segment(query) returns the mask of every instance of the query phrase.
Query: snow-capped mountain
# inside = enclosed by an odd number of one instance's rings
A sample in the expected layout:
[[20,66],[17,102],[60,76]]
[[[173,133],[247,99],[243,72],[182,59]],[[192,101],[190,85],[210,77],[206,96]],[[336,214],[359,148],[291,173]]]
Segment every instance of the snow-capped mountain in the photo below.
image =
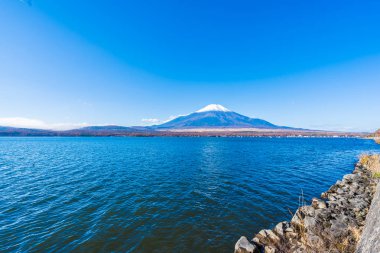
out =
[[192,113],[184,116],[180,116],[170,121],[163,124],[154,126],[154,128],[159,129],[182,129],[205,128],[249,128],[272,129],[291,129],[288,127],[284,127],[275,125],[267,121],[261,119],[253,118],[248,117],[237,113],[230,110],[218,104],[211,104]]
[[208,105],[196,111],[198,113],[210,111],[215,111],[230,112],[230,110],[221,105],[217,104],[212,104]]

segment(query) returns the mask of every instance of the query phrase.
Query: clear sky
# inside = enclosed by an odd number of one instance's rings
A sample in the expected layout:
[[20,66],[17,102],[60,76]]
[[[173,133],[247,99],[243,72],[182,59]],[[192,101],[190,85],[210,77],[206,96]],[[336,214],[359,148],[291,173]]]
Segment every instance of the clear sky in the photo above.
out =
[[315,1],[254,1],[160,0],[129,1],[81,0],[0,0],[0,125],[30,126],[48,128],[64,128],[92,124],[144,125],[166,120],[172,116],[189,113],[211,103],[217,103],[244,115],[261,118],[280,125],[331,130],[371,131],[380,127],[380,1],[319,0]]

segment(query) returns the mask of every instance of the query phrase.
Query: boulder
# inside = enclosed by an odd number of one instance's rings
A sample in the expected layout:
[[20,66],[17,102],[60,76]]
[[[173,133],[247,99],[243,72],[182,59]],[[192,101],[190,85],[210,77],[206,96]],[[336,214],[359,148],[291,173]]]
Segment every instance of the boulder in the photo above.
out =
[[291,224],[297,227],[299,227],[303,226],[303,221],[304,217],[302,213],[301,214],[300,209],[298,209],[294,215],[291,221]]
[[276,253],[276,249],[273,247],[269,246],[265,246],[264,249],[264,253]]
[[280,242],[280,238],[271,230],[268,229],[264,229],[259,232],[253,240],[255,242],[259,241],[257,242],[259,243],[257,244],[264,245],[276,244]]
[[322,239],[318,236],[314,235],[309,235],[307,238],[307,242],[310,247],[316,249],[321,248],[321,247],[324,243]]
[[304,227],[308,230],[310,230],[314,228],[316,224],[316,221],[314,217],[310,217],[308,216],[304,218]]
[[339,219],[335,220],[332,220],[330,221],[331,225],[330,231],[332,236],[336,238],[340,237],[341,236],[347,231],[348,226],[346,222],[345,223],[343,219]]
[[348,174],[344,176],[343,179],[345,181],[348,183],[350,183],[354,181],[357,181],[360,177],[360,175],[356,174]]
[[313,217],[315,214],[315,209],[311,206],[304,206],[300,208],[300,210],[303,214],[304,216],[308,216]]
[[242,236],[237,242],[235,245],[235,249],[234,253],[253,253],[257,251],[257,247],[249,242],[247,238],[244,236]]
[[284,233],[289,232],[293,232],[293,230],[290,226],[290,223],[288,222],[281,222],[277,224],[273,230],[275,234],[276,234],[280,237],[284,237]]
[[313,198],[312,201],[312,206],[316,209],[322,209],[327,207],[326,202],[322,200],[317,198]]
[[284,235],[284,233],[283,222],[281,222],[277,224],[273,230],[279,237],[283,237]]

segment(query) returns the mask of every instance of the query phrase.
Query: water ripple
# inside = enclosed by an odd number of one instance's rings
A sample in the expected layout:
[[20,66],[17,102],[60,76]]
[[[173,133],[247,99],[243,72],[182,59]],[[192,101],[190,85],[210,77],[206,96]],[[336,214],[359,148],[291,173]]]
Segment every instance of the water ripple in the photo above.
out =
[[298,204],[298,197],[302,190],[307,200],[319,195],[344,174],[350,172],[357,157],[362,151],[380,150],[371,140],[349,139],[317,139],[223,138],[0,138],[0,184],[2,191],[0,198],[0,252],[148,252],[230,252],[240,235],[252,235],[262,228],[270,227],[290,217],[289,210],[294,211]]

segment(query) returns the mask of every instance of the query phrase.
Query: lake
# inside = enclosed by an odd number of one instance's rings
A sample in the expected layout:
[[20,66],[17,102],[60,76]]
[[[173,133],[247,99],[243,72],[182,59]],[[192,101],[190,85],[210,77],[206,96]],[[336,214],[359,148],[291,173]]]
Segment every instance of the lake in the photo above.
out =
[[63,138],[5,137],[0,139],[0,252],[233,252],[234,244],[242,234],[250,238],[261,229],[272,227],[281,221],[290,219],[299,204],[299,197],[302,191],[308,203],[312,197],[317,197],[345,174],[352,172],[359,153],[373,151],[380,152],[380,147],[371,140],[348,138],[185,138],[172,137],[136,138],[132,137],[104,138],[97,137],[79,138]]

